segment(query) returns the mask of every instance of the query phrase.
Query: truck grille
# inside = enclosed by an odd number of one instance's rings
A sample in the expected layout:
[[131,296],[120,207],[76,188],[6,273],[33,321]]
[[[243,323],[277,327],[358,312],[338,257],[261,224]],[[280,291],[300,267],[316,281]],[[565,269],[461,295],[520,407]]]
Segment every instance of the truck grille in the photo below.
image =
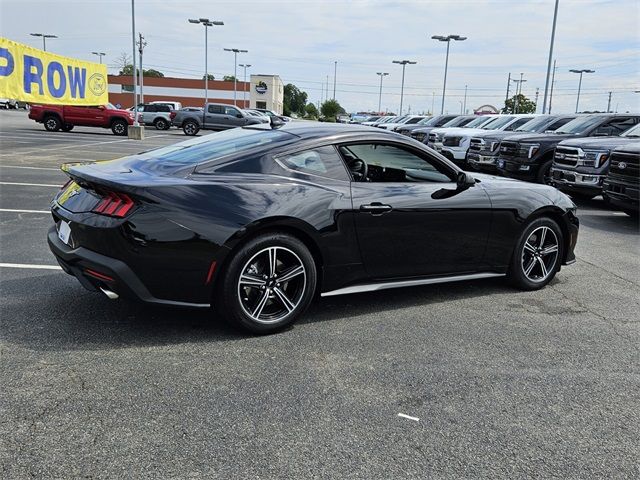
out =
[[502,141],[500,147],[500,155],[506,157],[514,157],[518,155],[519,149],[519,144],[516,142]]
[[423,132],[411,132],[410,134],[412,138],[413,138],[421,142],[425,140],[426,134]]
[[609,177],[613,179],[617,177],[620,178],[629,183],[640,184],[640,170],[639,166],[640,160],[640,155],[626,152],[614,152],[611,157],[611,160],[609,172]]
[[428,138],[429,143],[436,143],[438,140],[438,135],[435,133],[429,133]]
[[484,146],[484,142],[482,139],[478,138],[471,138],[470,141],[470,145],[468,151],[471,152],[478,153],[482,151],[485,147]]
[[573,167],[577,166],[579,159],[579,153],[578,149],[570,147],[558,146],[555,150],[554,159],[554,163],[560,165]]

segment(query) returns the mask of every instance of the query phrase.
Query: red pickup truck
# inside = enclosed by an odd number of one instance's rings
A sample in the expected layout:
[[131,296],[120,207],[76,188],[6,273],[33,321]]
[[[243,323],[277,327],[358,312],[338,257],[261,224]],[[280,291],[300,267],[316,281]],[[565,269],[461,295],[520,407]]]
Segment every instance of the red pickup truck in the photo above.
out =
[[128,125],[133,124],[134,117],[134,113],[126,110],[117,109],[113,105],[109,104],[102,106],[36,105],[32,104],[29,114],[29,118],[39,123],[43,123],[46,130],[51,131],[56,131],[61,130],[67,132],[73,129],[74,126],[86,126],[93,127],[110,128],[115,135],[127,135]]

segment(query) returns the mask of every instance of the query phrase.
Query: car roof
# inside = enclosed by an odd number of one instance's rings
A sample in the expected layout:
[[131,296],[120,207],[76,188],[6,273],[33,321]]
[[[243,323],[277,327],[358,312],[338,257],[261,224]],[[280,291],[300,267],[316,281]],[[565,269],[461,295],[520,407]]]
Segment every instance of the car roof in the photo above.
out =
[[[292,134],[305,139],[315,139],[324,137],[351,136],[358,134],[370,135],[371,134],[376,134],[383,138],[389,135],[398,135],[387,130],[356,124],[327,123],[308,121],[292,121],[278,127],[278,130]],[[268,123],[263,125],[254,125],[241,127],[247,129],[269,129]]]

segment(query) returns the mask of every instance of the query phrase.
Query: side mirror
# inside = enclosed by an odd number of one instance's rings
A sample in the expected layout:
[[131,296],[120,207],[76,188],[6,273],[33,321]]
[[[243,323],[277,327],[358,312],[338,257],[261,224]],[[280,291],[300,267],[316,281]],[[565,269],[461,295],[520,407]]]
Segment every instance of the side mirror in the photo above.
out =
[[459,172],[456,181],[458,190],[462,190],[470,187],[474,185],[475,185],[475,178],[465,172]]

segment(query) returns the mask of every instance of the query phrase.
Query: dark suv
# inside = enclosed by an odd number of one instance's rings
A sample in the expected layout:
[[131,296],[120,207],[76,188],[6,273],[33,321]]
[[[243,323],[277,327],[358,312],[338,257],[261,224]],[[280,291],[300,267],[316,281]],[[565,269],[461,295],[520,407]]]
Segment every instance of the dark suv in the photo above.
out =
[[421,123],[415,125],[414,129],[407,131],[402,131],[405,129],[398,129],[398,133],[408,135],[422,142],[426,139],[429,132],[434,128],[444,127],[444,125],[458,117],[457,115],[436,115]]
[[608,202],[624,211],[631,216],[637,217],[639,210],[640,172],[640,142],[635,142],[617,148],[613,150],[611,155],[609,172],[603,184],[603,196]]
[[603,183],[609,168],[609,158],[612,150],[629,143],[640,142],[640,124],[638,124],[617,137],[571,139],[560,142],[556,147],[551,173],[551,182],[557,188],[567,193],[589,199],[601,193]]
[[569,122],[552,133],[534,135],[520,136],[513,140],[507,136],[501,143],[497,166],[498,171],[505,176],[535,181],[539,183],[551,183],[550,173],[553,161],[554,150],[557,144],[564,140],[572,138],[617,136],[634,125],[640,122],[640,115],[634,114],[594,114],[592,115],[583,115]]
[[488,171],[495,171],[500,147],[501,141],[507,137],[512,141],[518,138],[518,135],[525,137],[532,133],[541,133],[554,131],[576,118],[576,115],[542,115],[530,120],[511,131],[488,131],[485,133],[476,135],[471,138],[469,148],[467,154],[467,164],[475,170]]

